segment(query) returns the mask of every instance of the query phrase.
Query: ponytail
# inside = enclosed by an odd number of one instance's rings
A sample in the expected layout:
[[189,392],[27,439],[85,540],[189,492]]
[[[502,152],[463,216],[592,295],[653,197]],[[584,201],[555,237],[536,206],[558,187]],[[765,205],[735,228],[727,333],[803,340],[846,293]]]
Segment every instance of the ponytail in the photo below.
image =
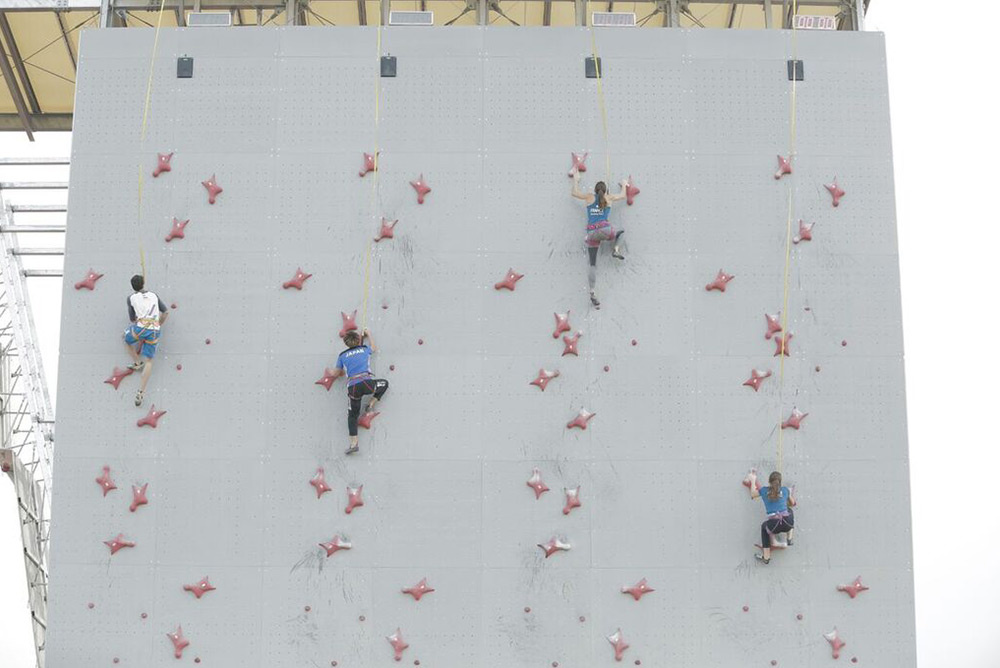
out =
[[608,203],[606,198],[607,186],[603,181],[599,181],[595,186],[595,200],[602,210],[608,208]]
[[771,473],[768,480],[769,484],[768,499],[774,501],[781,498],[781,489],[782,477],[779,472],[776,471]]

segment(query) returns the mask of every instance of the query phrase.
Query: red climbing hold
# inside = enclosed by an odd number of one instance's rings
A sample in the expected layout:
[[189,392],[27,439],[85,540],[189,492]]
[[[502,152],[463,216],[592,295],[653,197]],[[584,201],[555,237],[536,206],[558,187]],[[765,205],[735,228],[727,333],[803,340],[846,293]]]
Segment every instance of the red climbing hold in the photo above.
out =
[[182,239],[185,238],[184,230],[189,221],[190,220],[185,220],[181,221],[173,217],[171,230],[165,238],[166,243],[176,238]]
[[615,633],[607,637],[608,641],[613,646],[615,655],[615,661],[622,661],[624,653],[630,646],[625,641],[620,627]]
[[715,279],[710,283],[706,285],[706,291],[717,290],[725,293],[728,282],[735,278],[735,275],[730,275],[720,269]]
[[773,356],[779,356],[783,354],[785,356],[790,356],[789,349],[789,343],[791,338],[793,338],[793,334],[789,332],[780,337],[775,337],[776,350]]
[[96,605],[92,602],[90,602],[87,607],[89,608],[87,609],[93,609],[95,606]]
[[422,346],[424,343],[423,339],[421,338],[419,339],[418,339],[417,343]]
[[102,471],[102,475],[94,480],[102,487],[103,495],[105,498],[108,492],[117,488],[116,486],[110,477],[110,466],[103,466]]
[[512,291],[515,289],[515,285],[523,276],[523,274],[519,274],[510,267],[504,279],[494,284],[495,291],[496,290],[506,289]]
[[133,542],[125,540],[123,534],[119,534],[114,538],[107,541],[103,541],[110,549],[112,555],[116,554],[121,549],[134,547],[136,544]]
[[862,583],[860,575],[849,585],[839,585],[835,588],[839,591],[847,593],[852,600],[861,592],[869,590],[869,588]]
[[177,371],[181,371],[182,370],[182,366],[181,364],[177,364],[175,368],[176,368]]
[[150,409],[149,413],[144,417],[139,419],[136,424],[140,427],[149,426],[153,428],[157,428],[158,421],[167,411],[157,411],[154,404]]
[[96,282],[104,275],[96,272],[91,267],[88,271],[84,279],[74,284],[74,288],[77,290],[83,289],[94,290]]
[[846,347],[847,345],[847,341],[843,339],[841,343],[842,347]]
[[746,613],[747,612],[749,612],[749,606],[745,605],[743,606],[742,607],[742,611]]
[[540,369],[536,378],[528,384],[539,387],[543,391],[545,390],[548,383],[554,378],[560,375],[558,370],[554,371],[549,371],[545,369]]
[[832,655],[834,659],[839,659],[840,649],[847,644],[839,638],[839,634],[835,626],[831,632],[824,634],[824,638],[830,643],[832,650]]
[[545,552],[545,558],[548,558],[557,552],[562,551],[567,551],[571,549],[571,544],[562,541],[556,537],[552,537],[549,541],[543,544],[536,545]]
[[183,585],[183,590],[193,593],[196,599],[200,599],[205,593],[216,590],[216,588],[210,584],[207,575],[200,580],[200,581],[193,585]]
[[333,537],[329,542],[319,544],[326,552],[326,556],[329,557],[341,550],[348,550],[352,548],[352,544],[350,542],[338,535]]
[[565,314],[557,313],[553,313],[556,321],[556,326],[552,336],[554,338],[558,338],[561,333],[568,331],[572,328],[569,323],[569,317],[570,313],[568,310]]
[[780,155],[777,156],[778,164],[778,168],[774,175],[775,180],[779,180],[784,175],[792,173],[791,162],[790,158],[787,159]]
[[834,207],[839,207],[840,199],[846,194],[844,190],[839,187],[839,186],[835,177],[832,183],[824,186],[832,196],[832,203]]
[[752,369],[750,378],[742,384],[751,387],[755,392],[758,391],[763,380],[771,376],[772,372],[769,370],[762,372],[755,369]]
[[563,336],[564,346],[564,350],[561,356],[571,355],[578,356],[578,342],[582,332],[578,332],[572,336],[566,335]]
[[217,195],[223,192],[222,188],[217,185],[215,173],[211,178],[202,182],[202,184],[208,192],[208,199],[209,203],[214,205]]
[[357,309],[355,309],[349,317],[345,312],[341,312],[342,322],[342,327],[338,334],[342,338],[349,331],[354,331],[358,329],[356,322]]
[[621,593],[630,595],[637,601],[639,601],[643,595],[655,591],[655,589],[649,587],[645,578],[642,578],[640,581],[630,587],[621,587]]
[[540,498],[542,494],[550,489],[541,479],[541,471],[537,468],[533,468],[531,476],[526,483],[526,484],[535,491],[536,500]]
[[395,633],[387,637],[388,642],[391,644],[394,652],[394,661],[401,661],[403,653],[409,646],[403,639],[400,629],[398,627]]
[[632,339],[631,342],[632,347],[637,346],[638,343],[636,339]]
[[634,202],[634,198],[642,191],[634,185],[631,174],[628,179],[624,184],[627,205],[631,206]]
[[418,204],[423,204],[425,195],[431,192],[431,188],[427,186],[422,173],[416,181],[411,181],[410,184],[417,192],[417,200]]
[[436,590],[428,586],[426,578],[422,578],[416,585],[400,590],[405,594],[411,595],[418,602],[422,597],[424,595],[435,591]]
[[588,171],[585,162],[589,154],[586,152],[581,154],[575,153],[571,153],[572,166],[568,173],[571,178],[576,173],[582,173]]
[[751,468],[742,481],[743,486],[747,487],[748,489],[752,486],[759,490],[762,486],[757,477],[757,472],[755,468]]
[[381,413],[378,411],[367,411],[358,418],[358,425],[366,429],[370,429],[371,427],[372,420]]
[[564,515],[569,515],[573,508],[581,507],[581,503],[579,499],[580,491],[580,486],[577,486],[575,489],[563,488],[566,496],[566,502],[562,511]]
[[124,369],[124,370],[117,367],[114,367],[112,375],[103,382],[111,385],[117,390],[121,381],[126,377],[132,374],[133,370],[129,368]]
[[331,491],[331,489],[325,480],[325,471],[323,467],[319,467],[309,483],[309,484],[315,488],[317,498],[321,498],[324,493]]
[[793,408],[792,412],[789,418],[781,423],[781,429],[792,428],[797,430],[800,429],[801,422],[809,413],[803,413],[796,408]]
[[171,152],[166,154],[158,153],[157,165],[152,174],[154,178],[158,177],[163,172],[167,172],[171,171],[171,166],[170,162],[174,152]]
[[287,281],[282,284],[283,289],[287,289],[294,288],[298,290],[302,289],[304,282],[312,276],[312,274],[306,273],[299,267],[296,272],[293,278]]
[[357,488],[347,487],[348,497],[348,501],[345,510],[345,514],[351,514],[356,507],[365,506],[362,496],[363,485],[359,485]]
[[172,641],[174,648],[174,657],[181,660],[183,650],[190,645],[188,640],[184,638],[181,626],[178,626],[176,632],[168,633],[167,636]]
[[363,165],[361,170],[359,170],[359,177],[363,177],[370,172],[375,171],[376,167],[375,160],[375,155],[373,154],[363,153]]
[[603,368],[603,369],[605,372],[609,372],[610,370],[610,366],[606,365]]
[[811,241],[812,239],[811,231],[815,223],[806,223],[800,219],[799,224],[799,233],[791,239],[795,245],[803,241]]
[[578,428],[585,430],[590,419],[594,417],[597,413],[590,412],[585,409],[581,408],[576,417],[567,424],[567,429]]
[[314,384],[324,386],[328,392],[330,390],[337,377],[334,374],[334,370],[330,370],[329,368],[325,368],[323,377],[315,382]]
[[147,493],[148,483],[146,483],[140,486],[132,485],[133,499],[129,507],[130,512],[135,512],[138,507],[142,505],[147,505],[148,503]]
[[383,217],[382,216],[380,229],[378,235],[373,239],[376,243],[383,239],[390,239],[394,237],[394,226],[398,223],[398,219],[390,221]]
[[782,331],[782,326],[780,322],[780,313],[772,315],[770,314],[765,314],[767,329],[765,335],[765,339],[770,339],[777,333]]

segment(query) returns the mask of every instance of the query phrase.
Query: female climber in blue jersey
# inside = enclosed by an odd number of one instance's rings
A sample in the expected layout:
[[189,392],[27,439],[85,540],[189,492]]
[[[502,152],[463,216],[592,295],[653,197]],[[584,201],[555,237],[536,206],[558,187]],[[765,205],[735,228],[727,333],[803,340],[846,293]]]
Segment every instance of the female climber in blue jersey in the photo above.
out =
[[[370,332],[366,329],[362,334],[352,331],[347,332],[342,339],[347,347],[338,357],[333,379],[347,375],[349,405],[348,418],[348,426],[350,446],[345,452],[349,455],[358,452],[358,422],[362,400],[365,395],[373,395],[366,409],[366,413],[372,412],[376,403],[382,398],[388,388],[387,380],[374,378],[370,366],[370,358],[375,349]],[[363,344],[366,338],[371,342],[371,347]]]
[[588,282],[591,302],[596,308],[600,308],[600,302],[596,296],[596,264],[598,251],[603,241],[614,241],[612,256],[620,260],[626,259],[620,250],[619,241],[624,231],[620,230],[616,232],[608,220],[612,202],[626,199],[626,181],[621,182],[621,192],[613,195],[607,192],[607,185],[602,181],[597,182],[593,193],[585,193],[580,190],[580,176],[578,171],[574,169],[572,196],[587,203],[587,223],[585,241],[589,256]]
[[[794,497],[787,487],[782,486],[782,477],[779,472],[775,471],[768,476],[769,487],[757,489],[756,474],[752,474],[749,481],[751,499],[761,498],[764,504],[767,516],[761,527],[761,541],[760,546],[762,553],[754,554],[764,565],[770,562],[772,544],[778,547],[791,546],[794,526],[794,516],[792,509],[796,503]],[[787,533],[787,539],[785,543],[775,542],[774,536],[780,533]]]

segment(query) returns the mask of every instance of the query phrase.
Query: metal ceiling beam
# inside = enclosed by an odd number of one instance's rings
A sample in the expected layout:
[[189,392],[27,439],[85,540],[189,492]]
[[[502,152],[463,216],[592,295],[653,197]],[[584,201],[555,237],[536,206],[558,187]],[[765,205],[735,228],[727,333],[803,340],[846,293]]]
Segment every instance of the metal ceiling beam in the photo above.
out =
[[[38,132],[47,131],[72,131],[72,114],[50,113],[51,114],[28,115],[33,130]],[[17,131],[25,129],[20,114],[0,113],[0,131]]]
[[74,71],[77,69],[77,59],[72,47],[72,44],[68,36],[67,29],[62,12],[56,12],[55,14],[68,55],[73,65]]
[[551,24],[551,20],[552,0],[544,0],[543,17],[543,26],[548,26]]
[[[99,11],[104,3],[99,0],[0,0],[0,11]],[[283,8],[286,3],[282,0],[203,0],[202,9],[229,9],[234,8],[253,9],[260,7],[264,9]],[[141,11],[150,11],[150,0],[117,0],[112,4],[117,8]],[[843,7],[845,0],[798,0],[798,7]],[[753,5],[760,7],[763,0],[719,0],[718,4]],[[171,9],[180,6],[180,0],[166,0],[165,7]],[[862,12],[867,9],[868,1],[858,0],[858,4],[862,5]],[[529,2],[545,2],[548,0],[525,0]],[[850,7],[855,5],[854,0],[849,0]]]
[[15,39],[5,12],[0,12],[0,29],[7,43],[7,48],[9,55],[13,61],[30,109],[32,114],[37,114],[41,112],[39,104]]
[[727,22],[727,28],[731,30],[734,26],[738,7],[738,3],[733,2],[730,6]]
[[[7,85],[16,108],[17,112],[17,116],[21,123],[21,127],[27,134],[29,141],[34,141],[32,124],[31,123],[31,115],[23,98],[19,87],[14,77],[14,73],[7,59],[6,55],[0,54],[0,73]],[[2,47],[2,41],[0,41],[0,47]]]
[[763,0],[765,17],[765,28],[770,30],[773,26],[772,0]]
[[360,26],[367,26],[367,17],[366,0],[357,0],[358,13],[359,23]]

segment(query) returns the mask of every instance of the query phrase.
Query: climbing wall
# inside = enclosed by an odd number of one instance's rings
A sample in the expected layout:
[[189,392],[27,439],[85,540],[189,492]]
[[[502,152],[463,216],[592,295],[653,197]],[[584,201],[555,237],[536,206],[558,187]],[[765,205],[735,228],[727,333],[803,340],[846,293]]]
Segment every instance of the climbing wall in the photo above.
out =
[[[364,28],[164,30],[153,62],[148,127],[141,135],[153,31],[91,30],[83,35],[77,93],[61,343],[48,649],[49,668],[308,666],[542,667],[647,666],[824,666],[835,659],[871,666],[915,666],[915,650],[902,336],[884,44],[880,34],[641,30],[513,29],[393,29],[382,31],[381,49],[397,58],[397,77],[381,79],[376,134],[376,31]],[[376,334],[375,371],[392,386],[361,436],[361,453],[347,458],[345,381],[327,385],[346,317]],[[582,184],[631,178],[635,202],[614,205],[611,221],[625,232],[627,260],[598,257],[599,311],[588,300],[583,207],[570,197],[572,153],[586,154]],[[137,376],[122,376],[128,281],[142,258],[150,285],[170,307],[145,406],[133,407]],[[752,558],[765,511],[740,483],[751,467],[766,475],[779,465],[798,497],[796,541],[765,566]],[[793,114],[786,62],[794,54],[805,63]],[[585,78],[584,60],[598,51],[604,82]],[[176,79],[178,56],[194,58],[194,78]],[[378,151],[378,171],[368,171],[364,154]]]

